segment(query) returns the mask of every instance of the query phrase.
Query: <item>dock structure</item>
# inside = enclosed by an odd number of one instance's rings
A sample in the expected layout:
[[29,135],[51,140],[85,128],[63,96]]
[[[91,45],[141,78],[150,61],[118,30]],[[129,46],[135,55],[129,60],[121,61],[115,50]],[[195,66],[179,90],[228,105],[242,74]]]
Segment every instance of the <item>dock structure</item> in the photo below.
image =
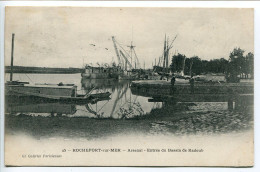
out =
[[153,97],[148,101],[164,101],[173,100],[179,102],[228,102],[228,108],[233,111],[234,107],[235,102],[235,109],[244,107],[249,104],[253,104],[253,93],[254,87],[253,83],[209,83],[195,82],[194,86],[194,90],[192,94],[191,87],[189,82],[176,82],[173,88],[170,81],[160,80],[154,80],[150,81],[148,80],[146,81],[133,81],[131,84],[131,90],[133,94],[148,97]]

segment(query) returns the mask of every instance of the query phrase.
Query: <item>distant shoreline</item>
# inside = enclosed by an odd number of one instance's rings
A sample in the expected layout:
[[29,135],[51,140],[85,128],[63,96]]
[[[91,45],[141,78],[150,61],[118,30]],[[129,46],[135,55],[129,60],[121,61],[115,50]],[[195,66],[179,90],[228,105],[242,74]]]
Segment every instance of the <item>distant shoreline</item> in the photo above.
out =
[[[81,68],[58,68],[42,67],[34,67],[18,66],[13,66],[13,73],[38,73],[55,74],[68,74],[81,73],[83,69]],[[11,73],[11,67],[9,66],[5,66],[5,73]]]

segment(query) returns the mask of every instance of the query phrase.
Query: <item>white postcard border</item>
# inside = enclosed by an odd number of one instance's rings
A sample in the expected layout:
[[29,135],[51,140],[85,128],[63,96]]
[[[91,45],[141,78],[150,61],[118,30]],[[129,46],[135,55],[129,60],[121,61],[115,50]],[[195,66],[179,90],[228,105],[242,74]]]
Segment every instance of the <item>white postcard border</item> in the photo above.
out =
[[260,2],[244,2],[238,1],[236,2],[232,1],[224,2],[220,1],[216,2],[204,1],[180,1],[176,2],[172,1],[171,2],[161,1],[162,2],[157,1],[147,2],[148,1],[139,2],[127,1],[123,2],[115,1],[110,2],[108,1],[94,1],[90,2],[76,1],[55,1],[57,2],[49,1],[40,1],[36,2],[28,1],[4,1],[0,3],[0,10],[1,40],[0,48],[1,62],[0,61],[1,67],[0,73],[1,79],[0,81],[1,85],[1,119],[1,125],[0,123],[1,131],[0,135],[1,141],[1,161],[0,163],[1,167],[1,171],[68,171],[85,171],[86,168],[75,167],[67,167],[63,168],[55,167],[44,167],[40,168],[36,167],[7,167],[9,168],[4,167],[4,110],[4,106],[3,102],[4,98],[4,54],[4,10],[5,6],[82,6],[89,7],[93,6],[104,7],[138,7],[136,6],[145,7],[201,7],[206,8],[210,7],[219,8],[255,8],[255,53],[255,106],[254,116],[255,130],[255,166],[252,168],[208,168],[186,168],[182,167],[178,168],[134,168],[120,167],[120,169],[115,169],[115,167],[111,167],[103,168],[100,167],[96,168],[87,168],[87,171],[112,171],[116,170],[133,171],[156,171],[160,170],[165,171],[175,170],[180,171],[224,171],[259,171],[259,155],[260,151],[258,145],[260,145],[260,127],[259,125],[260,121],[260,117],[257,115],[260,114],[260,109],[257,104],[260,104],[260,91],[259,87],[260,81],[260,73],[258,70],[258,66],[260,63],[260,49],[257,48],[260,47]]

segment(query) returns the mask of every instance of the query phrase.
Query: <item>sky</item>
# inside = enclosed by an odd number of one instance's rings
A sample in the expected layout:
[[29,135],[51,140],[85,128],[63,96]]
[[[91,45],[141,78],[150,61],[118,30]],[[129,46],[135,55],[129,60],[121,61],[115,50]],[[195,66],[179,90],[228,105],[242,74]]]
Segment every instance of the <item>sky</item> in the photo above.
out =
[[204,60],[214,59],[223,57],[228,59],[229,54],[236,46],[244,49],[246,53],[254,51],[254,22],[253,9],[205,8],[139,8],[89,7],[6,7],[5,34],[5,65],[10,65],[12,33],[15,33],[14,52],[14,65],[23,66],[54,67],[81,67],[85,64],[90,64],[94,65],[114,62],[118,63],[111,36],[115,36],[115,39],[127,50],[126,45],[130,45],[132,40],[135,46],[135,50],[141,64],[148,68],[162,55],[165,34],[172,40],[177,35],[170,53],[179,53],[184,54],[188,57],[197,56]]

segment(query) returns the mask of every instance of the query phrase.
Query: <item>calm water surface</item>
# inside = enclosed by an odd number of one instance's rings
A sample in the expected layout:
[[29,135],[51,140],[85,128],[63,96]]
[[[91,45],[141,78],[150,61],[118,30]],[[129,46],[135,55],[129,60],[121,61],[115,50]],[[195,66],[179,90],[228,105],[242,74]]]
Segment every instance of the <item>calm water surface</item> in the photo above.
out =
[[[132,94],[129,81],[105,80],[82,80],[80,74],[14,74],[14,80],[25,81],[32,83],[59,83],[59,82],[76,84],[78,89],[78,93],[84,93],[89,91],[95,86],[93,93],[104,92],[108,91],[112,93],[111,99],[82,105],[72,104],[52,103],[28,101],[24,102],[14,100],[11,102],[7,102],[5,110],[6,114],[6,133],[13,135],[20,133],[32,136],[36,138],[47,138],[60,137],[68,139],[74,138],[83,139],[106,138],[115,135],[124,135],[138,133],[149,135],[207,135],[237,132],[243,132],[252,129],[253,125],[253,114],[252,107],[238,111],[228,111],[227,102],[192,102],[188,103],[168,102],[149,102],[150,97],[144,97]],[[10,75],[5,75],[7,81]]]

